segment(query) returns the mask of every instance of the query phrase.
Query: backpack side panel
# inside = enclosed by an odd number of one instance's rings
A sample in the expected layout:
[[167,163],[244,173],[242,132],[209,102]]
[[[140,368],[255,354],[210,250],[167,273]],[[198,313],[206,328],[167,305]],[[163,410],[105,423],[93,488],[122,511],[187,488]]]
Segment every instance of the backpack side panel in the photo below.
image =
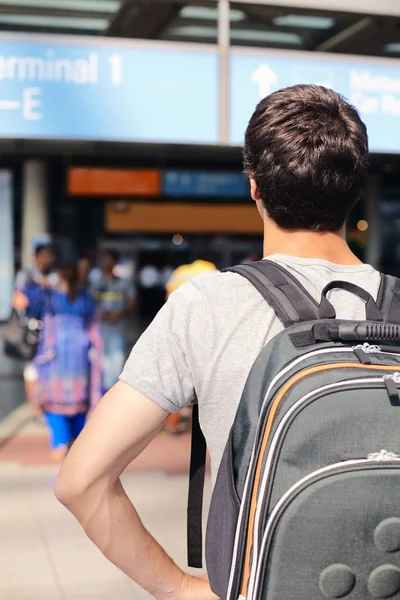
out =
[[400,523],[398,503],[398,492],[400,484],[400,465],[378,463],[374,465],[366,464],[344,465],[335,471],[318,477],[297,492],[293,487],[293,494],[277,513],[270,536],[270,543],[265,545],[265,563],[260,572],[260,586],[254,596],[259,600],[321,600],[325,598],[348,598],[352,600],[374,600],[378,598],[389,598],[400,599]]

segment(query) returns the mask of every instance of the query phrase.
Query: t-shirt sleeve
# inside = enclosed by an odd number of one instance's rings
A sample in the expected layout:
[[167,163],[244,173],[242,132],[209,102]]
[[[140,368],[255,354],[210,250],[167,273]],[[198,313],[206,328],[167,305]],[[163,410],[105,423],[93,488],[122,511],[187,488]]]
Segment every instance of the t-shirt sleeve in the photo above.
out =
[[134,282],[131,280],[125,280],[125,287],[124,292],[126,300],[128,303],[136,297],[136,291]]
[[193,355],[193,348],[197,348],[196,339],[201,332],[199,326],[203,320],[201,295],[195,287],[190,283],[175,291],[134,347],[122,373],[120,379],[125,382],[169,412],[175,412],[196,402],[196,397],[193,370],[195,359]]
[[28,276],[26,271],[20,270],[17,274],[15,278],[15,290],[19,291],[23,291],[27,285],[28,281]]

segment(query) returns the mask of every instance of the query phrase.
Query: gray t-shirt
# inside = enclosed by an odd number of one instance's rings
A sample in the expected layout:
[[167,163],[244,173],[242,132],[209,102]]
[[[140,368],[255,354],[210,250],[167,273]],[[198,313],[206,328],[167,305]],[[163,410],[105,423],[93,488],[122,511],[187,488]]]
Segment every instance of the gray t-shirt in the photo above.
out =
[[[247,377],[258,355],[267,342],[283,329],[273,311],[249,282],[237,274],[213,272],[198,276],[175,292],[134,347],[121,376],[122,380],[168,411],[174,412],[193,403],[198,398],[201,424],[211,454],[213,477],[216,475]],[[332,280],[351,281],[377,297],[380,281],[380,274],[369,265],[344,266],[317,259],[303,259],[280,255],[275,255],[270,258],[291,271],[316,299],[320,299],[322,289]],[[338,318],[361,320],[365,318],[364,302],[348,292],[336,289],[327,294],[336,309]]]

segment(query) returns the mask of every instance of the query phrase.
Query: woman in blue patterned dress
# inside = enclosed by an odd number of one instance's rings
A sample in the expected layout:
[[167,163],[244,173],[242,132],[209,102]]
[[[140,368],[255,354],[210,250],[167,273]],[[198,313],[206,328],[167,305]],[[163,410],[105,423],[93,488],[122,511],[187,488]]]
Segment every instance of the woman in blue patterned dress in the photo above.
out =
[[41,406],[49,429],[53,460],[62,461],[73,441],[77,438],[84,426],[88,412],[100,399],[103,391],[102,372],[103,345],[95,317],[95,307],[94,302],[86,290],[80,287],[77,266],[72,263],[59,268],[60,283],[57,289],[26,289],[25,293],[29,299],[29,309],[32,315],[39,316],[44,323],[42,339],[34,361],[38,372],[38,383],[36,391],[36,404]]

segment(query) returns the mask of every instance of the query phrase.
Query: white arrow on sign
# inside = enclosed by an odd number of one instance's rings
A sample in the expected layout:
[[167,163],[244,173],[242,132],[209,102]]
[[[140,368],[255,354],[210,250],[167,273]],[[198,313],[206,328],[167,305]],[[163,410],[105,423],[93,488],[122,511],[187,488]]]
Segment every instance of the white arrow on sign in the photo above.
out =
[[272,89],[272,85],[277,83],[278,78],[276,73],[267,65],[263,64],[254,72],[251,79],[253,83],[259,86],[259,90],[260,98],[263,99],[271,93]]

